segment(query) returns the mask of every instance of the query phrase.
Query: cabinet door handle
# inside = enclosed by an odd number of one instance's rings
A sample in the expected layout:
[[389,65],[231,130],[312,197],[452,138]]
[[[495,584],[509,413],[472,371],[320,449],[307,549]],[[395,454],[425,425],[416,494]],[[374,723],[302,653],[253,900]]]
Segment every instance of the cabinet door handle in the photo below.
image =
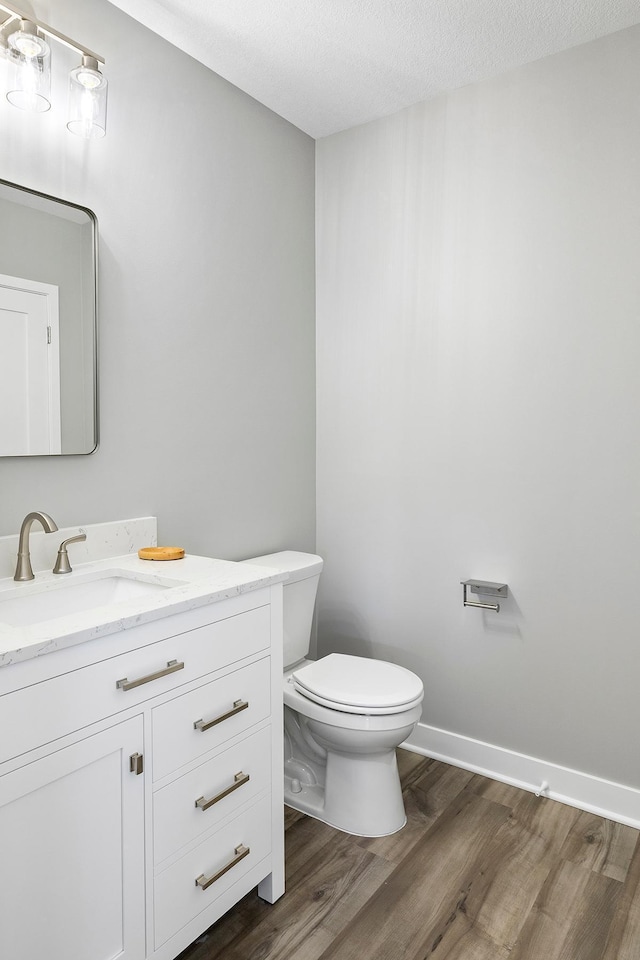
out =
[[130,755],[130,766],[129,768],[130,772],[139,775],[143,773],[144,767],[143,755],[137,752]]
[[193,723],[194,728],[203,732],[248,708],[249,704],[248,702],[241,699],[235,701],[232,709],[224,714],[219,716],[214,719],[207,722],[201,719]]
[[126,677],[116,682],[116,687],[125,691],[129,690],[181,670],[185,667],[185,663],[172,660],[167,662],[166,668],[135,680],[129,681]]
[[250,780],[250,775],[245,774],[241,771],[234,775],[234,783],[213,797],[207,800],[203,796],[195,801],[195,806],[204,811],[208,809],[215,804],[239,788]]
[[203,874],[196,878],[195,885],[199,886],[203,891],[220,878],[250,853],[250,848],[241,844],[234,849],[234,858],[216,873],[208,878]]

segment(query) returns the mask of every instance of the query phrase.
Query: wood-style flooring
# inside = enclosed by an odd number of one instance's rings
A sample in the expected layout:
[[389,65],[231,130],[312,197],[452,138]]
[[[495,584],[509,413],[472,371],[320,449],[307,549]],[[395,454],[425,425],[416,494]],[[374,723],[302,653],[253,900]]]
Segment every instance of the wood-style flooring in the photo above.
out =
[[504,960],[640,960],[640,832],[463,770],[404,751],[398,753],[408,821],[403,830],[391,837],[372,839],[350,836],[286,808],[287,892],[274,906],[262,902],[253,891],[182,954],[178,960]]

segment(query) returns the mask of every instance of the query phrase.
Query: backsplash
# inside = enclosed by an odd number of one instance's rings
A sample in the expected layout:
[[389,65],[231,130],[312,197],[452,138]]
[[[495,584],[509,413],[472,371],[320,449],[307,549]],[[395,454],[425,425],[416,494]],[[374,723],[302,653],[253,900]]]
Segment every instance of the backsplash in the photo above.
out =
[[[125,520],[61,528],[53,534],[45,534],[36,521],[32,527],[30,538],[31,561],[34,572],[53,568],[59,545],[63,540],[82,532],[86,533],[86,541],[72,544],[69,548],[70,560],[73,565],[120,556],[135,552],[143,546],[157,546],[157,517],[145,517]],[[0,578],[14,577],[18,549],[20,518],[16,534],[0,537]]]

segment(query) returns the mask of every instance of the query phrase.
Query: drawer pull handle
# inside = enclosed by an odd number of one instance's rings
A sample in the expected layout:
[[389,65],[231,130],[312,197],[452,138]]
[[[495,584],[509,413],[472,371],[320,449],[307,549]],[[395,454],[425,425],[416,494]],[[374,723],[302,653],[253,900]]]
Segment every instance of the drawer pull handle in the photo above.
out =
[[163,677],[183,669],[185,666],[184,662],[179,662],[175,660],[167,661],[166,668],[135,680],[130,681],[126,678],[121,679],[116,682],[116,688],[126,691]]
[[203,732],[224,721],[244,710],[248,708],[249,703],[240,699],[235,701],[232,709],[224,714],[219,716],[214,719],[207,722],[201,719],[193,723],[194,728]]
[[234,783],[223,791],[206,801],[204,797],[201,797],[195,801],[195,806],[204,811],[208,809],[215,804],[239,788],[250,780],[250,775],[240,771],[234,775]]
[[250,853],[250,848],[241,844],[234,849],[235,855],[233,859],[217,872],[208,878],[203,874],[196,878],[195,883],[198,886],[204,891],[212,884],[219,879]]

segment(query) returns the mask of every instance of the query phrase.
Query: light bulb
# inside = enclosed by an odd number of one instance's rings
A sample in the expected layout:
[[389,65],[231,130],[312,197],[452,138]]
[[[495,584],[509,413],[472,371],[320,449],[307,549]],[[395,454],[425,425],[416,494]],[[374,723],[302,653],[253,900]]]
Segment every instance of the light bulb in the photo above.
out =
[[21,20],[19,30],[9,35],[8,40],[9,46],[19,54],[27,59],[40,58],[47,56],[50,52],[50,48],[47,42],[38,34],[36,25],[30,21],[26,20]]
[[67,125],[69,131],[88,140],[104,136],[106,131],[107,81],[98,68],[98,61],[92,57],[83,54],[81,65],[70,72],[69,93],[69,119]]
[[97,70],[92,70],[82,67],[77,69],[76,78],[77,82],[83,86],[88,90],[93,90],[100,87],[106,82]]
[[20,20],[20,29],[8,36],[8,42],[12,55],[14,73],[12,85],[6,95],[9,102],[22,109],[38,112],[43,112],[50,109],[50,48],[46,41],[38,34],[36,24],[26,20]]
[[44,56],[48,51],[48,46],[39,39],[28,34],[18,32],[13,34],[9,38],[9,44],[19,53],[26,58],[34,58]]

